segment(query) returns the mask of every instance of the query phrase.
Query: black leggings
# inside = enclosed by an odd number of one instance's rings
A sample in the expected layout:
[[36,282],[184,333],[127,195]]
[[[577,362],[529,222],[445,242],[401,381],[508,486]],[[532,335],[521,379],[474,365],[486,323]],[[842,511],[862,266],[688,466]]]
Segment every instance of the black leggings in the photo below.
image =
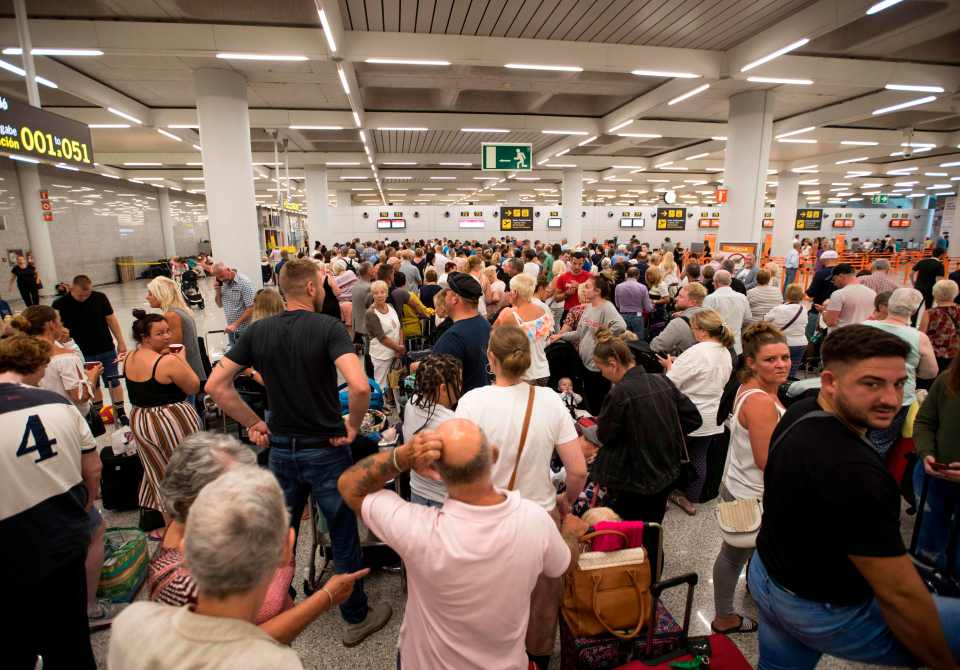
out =
[[29,307],[35,305],[39,305],[39,288],[35,285],[28,287],[18,287],[21,297],[24,302],[26,307]]

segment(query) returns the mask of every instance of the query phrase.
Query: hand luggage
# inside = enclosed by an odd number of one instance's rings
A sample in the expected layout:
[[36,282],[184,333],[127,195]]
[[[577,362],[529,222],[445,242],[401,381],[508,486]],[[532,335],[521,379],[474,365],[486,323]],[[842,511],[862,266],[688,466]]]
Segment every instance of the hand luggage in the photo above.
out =
[[108,510],[130,510],[139,508],[138,494],[144,472],[139,456],[135,453],[131,455],[115,455],[113,448],[109,446],[100,451],[100,456],[102,464],[101,481],[101,493],[103,505]]
[[[712,634],[706,639],[710,650],[707,663],[701,660],[700,665],[701,670],[750,670],[752,667],[738,647],[726,635],[718,634]],[[649,665],[639,661],[633,661],[616,669],[619,670],[649,670],[653,668],[664,670],[673,670],[673,663],[691,663],[694,658],[693,654],[686,654],[655,665]],[[691,637],[690,642],[700,642]],[[689,665],[685,667],[693,667]]]
[[132,602],[146,578],[149,559],[146,537],[143,532],[133,528],[112,528],[107,530],[104,538],[105,548],[105,557],[97,592],[98,597],[110,599],[113,603],[127,603]]

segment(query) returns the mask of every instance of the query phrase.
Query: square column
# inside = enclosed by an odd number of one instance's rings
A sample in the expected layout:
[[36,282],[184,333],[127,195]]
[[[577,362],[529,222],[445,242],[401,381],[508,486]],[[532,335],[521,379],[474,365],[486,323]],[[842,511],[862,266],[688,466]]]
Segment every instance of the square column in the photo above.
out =
[[784,257],[791,250],[796,231],[794,230],[799,197],[799,182],[802,176],[796,175],[780,175],[778,181],[773,233],[772,256]]
[[173,219],[170,209],[170,200],[168,188],[158,188],[158,202],[161,224],[161,229],[164,247],[164,253],[166,258],[170,258],[176,255],[175,242],[175,236],[173,224]]
[[561,232],[561,236],[567,239],[572,246],[578,245],[583,239],[583,219],[581,215],[582,209],[583,177],[581,169],[565,169],[562,174],[562,208],[563,218]]
[[726,217],[722,221],[719,233],[719,242],[761,242],[763,210],[765,199],[765,186],[772,135],[773,113],[773,94],[767,91],[749,91],[732,96],[729,101],[729,116],[724,170],[724,185],[729,191]]
[[308,213],[306,224],[311,245],[319,241],[324,244],[335,241],[329,238],[328,185],[328,175],[325,167],[309,167],[305,169],[306,185],[306,197]]
[[261,285],[259,229],[257,225],[246,79],[240,73],[221,69],[199,69],[194,72],[194,82],[200,130],[210,237],[214,260],[222,262],[244,274],[257,286]]

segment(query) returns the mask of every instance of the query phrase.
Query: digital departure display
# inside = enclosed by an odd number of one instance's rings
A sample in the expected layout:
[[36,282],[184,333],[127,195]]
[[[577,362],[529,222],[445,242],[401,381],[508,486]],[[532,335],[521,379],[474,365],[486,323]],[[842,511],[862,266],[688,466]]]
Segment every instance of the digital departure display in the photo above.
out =
[[94,161],[90,129],[87,125],[28,105],[4,96],[0,96],[0,151],[41,159],[55,163],[59,162],[80,166],[91,166]]

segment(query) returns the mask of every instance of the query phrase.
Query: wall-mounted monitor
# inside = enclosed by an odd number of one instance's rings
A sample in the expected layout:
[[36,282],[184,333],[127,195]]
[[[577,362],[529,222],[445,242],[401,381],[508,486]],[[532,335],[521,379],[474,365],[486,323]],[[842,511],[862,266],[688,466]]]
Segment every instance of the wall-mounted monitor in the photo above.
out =
[[391,229],[406,229],[406,224],[405,219],[391,219]]
[[391,229],[391,219],[377,219],[377,230]]
[[633,218],[621,218],[619,221],[619,228],[633,228]]
[[560,228],[562,223],[562,219],[558,217],[551,217],[547,219],[547,228]]
[[485,227],[485,219],[471,218],[467,218],[463,219],[460,219],[458,223],[460,229],[481,229]]
[[889,227],[894,228],[909,228],[911,225],[910,219],[906,218],[895,218],[890,220]]

